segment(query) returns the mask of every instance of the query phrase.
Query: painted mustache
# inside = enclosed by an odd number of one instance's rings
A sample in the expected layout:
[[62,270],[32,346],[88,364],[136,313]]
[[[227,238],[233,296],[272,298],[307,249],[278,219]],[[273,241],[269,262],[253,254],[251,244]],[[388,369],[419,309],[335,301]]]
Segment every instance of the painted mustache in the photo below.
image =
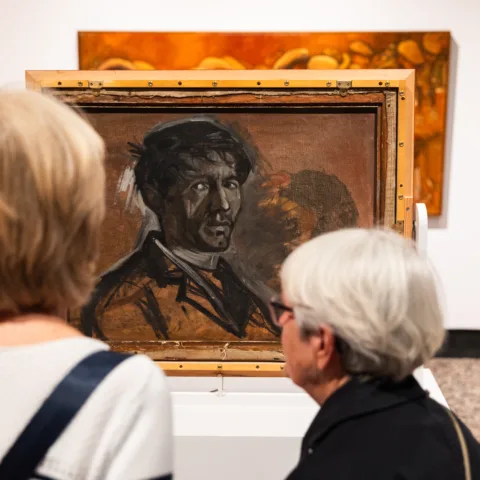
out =
[[206,217],[205,225],[208,227],[214,227],[225,226],[229,227],[231,226],[233,222],[229,218],[224,215],[218,213],[213,216],[210,216]]

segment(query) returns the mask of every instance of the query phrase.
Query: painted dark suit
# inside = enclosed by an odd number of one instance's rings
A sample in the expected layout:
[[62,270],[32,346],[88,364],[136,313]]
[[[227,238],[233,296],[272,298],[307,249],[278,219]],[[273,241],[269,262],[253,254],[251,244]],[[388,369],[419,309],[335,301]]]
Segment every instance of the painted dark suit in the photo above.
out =
[[155,226],[149,226],[144,222],[136,248],[127,256],[102,275],[89,302],[82,310],[81,323],[85,334],[108,338],[108,323],[115,322],[128,328],[141,317],[145,324],[138,326],[136,339],[196,339],[241,338],[249,334],[249,329],[263,327],[264,338],[279,334],[278,330],[271,322],[266,304],[270,289],[232,266],[222,255],[230,247],[230,240],[241,205],[241,188],[253,167],[253,156],[244,143],[232,130],[208,117],[201,116],[159,125],[145,135],[142,145],[132,145],[132,152],[137,158],[135,169],[135,182]]
[[201,269],[186,262],[165,247],[160,241],[158,232],[151,232],[141,247],[103,275],[89,304],[83,309],[82,318],[84,333],[91,336],[94,330],[103,339],[104,335],[97,318],[107,315],[111,309],[113,315],[112,320],[116,318],[115,311],[128,303],[139,311],[155,333],[157,338],[169,339],[169,316],[163,313],[161,302],[156,294],[157,289],[175,288],[175,300],[180,306],[183,314],[188,317],[187,309],[192,308],[203,314],[205,318],[220,326],[226,331],[238,337],[244,337],[248,325],[262,326],[276,334],[274,327],[267,322],[268,310],[265,302],[254,292],[255,284],[237,275],[228,262],[220,257],[213,270]]

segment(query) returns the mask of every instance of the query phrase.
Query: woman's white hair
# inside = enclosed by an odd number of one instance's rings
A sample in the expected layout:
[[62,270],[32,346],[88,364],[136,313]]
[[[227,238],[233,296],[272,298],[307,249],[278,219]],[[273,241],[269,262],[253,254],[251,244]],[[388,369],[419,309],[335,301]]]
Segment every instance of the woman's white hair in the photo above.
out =
[[432,357],[441,346],[444,339],[443,314],[438,295],[439,284],[434,270],[428,259],[417,251],[413,242],[390,230],[356,228],[340,230],[314,238],[291,253],[282,266],[281,279],[283,292],[290,304],[294,306],[297,321],[303,333],[315,331],[322,325],[330,326],[337,338],[344,367],[351,374],[367,374],[377,377],[387,377],[399,380],[410,374],[416,368]]

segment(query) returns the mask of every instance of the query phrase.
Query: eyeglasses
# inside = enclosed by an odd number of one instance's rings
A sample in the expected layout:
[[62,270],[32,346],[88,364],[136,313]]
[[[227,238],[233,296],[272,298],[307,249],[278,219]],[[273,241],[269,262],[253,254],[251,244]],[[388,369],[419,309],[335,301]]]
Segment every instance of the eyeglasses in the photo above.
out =
[[[269,308],[272,321],[276,326],[282,327],[283,325],[280,324],[280,319],[282,315],[286,312],[290,313],[294,313],[294,308],[286,305],[282,302],[280,296],[274,296],[269,302]],[[339,336],[335,334],[335,345],[338,351],[342,355],[347,350],[348,346],[346,342],[342,340]],[[296,306],[312,311],[312,308],[304,305],[296,305]],[[319,327],[319,332],[323,329]],[[309,333],[316,333],[313,331]]]
[[310,311],[313,311],[312,308],[303,304],[296,304],[292,307],[285,305],[282,301],[280,296],[276,294],[269,302],[269,309],[271,318],[273,323],[277,326],[281,327],[280,320],[281,316],[286,312],[290,313],[294,313],[294,308],[298,308]]
[[269,302],[269,309],[272,321],[276,326],[281,326],[280,321],[281,316],[286,312],[293,313],[294,311],[292,307],[287,306],[281,302],[280,296],[274,296]]

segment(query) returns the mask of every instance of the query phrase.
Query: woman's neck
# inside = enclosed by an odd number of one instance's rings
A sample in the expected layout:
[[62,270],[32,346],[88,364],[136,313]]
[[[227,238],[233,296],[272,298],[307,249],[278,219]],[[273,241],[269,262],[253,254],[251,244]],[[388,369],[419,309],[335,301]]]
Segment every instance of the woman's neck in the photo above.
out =
[[323,370],[318,372],[318,373],[304,389],[319,405],[323,405],[328,398],[350,380],[351,376],[345,371],[338,353],[335,353]]
[[314,385],[311,385],[307,388],[305,388],[306,392],[320,405],[323,405],[328,398],[336,391],[349,381],[351,377],[346,374],[345,375],[332,378],[327,381],[322,382]]
[[58,316],[52,314],[30,313],[14,315],[0,312],[0,346],[13,346],[32,345],[71,337],[82,336],[80,332],[66,323],[63,319]]

